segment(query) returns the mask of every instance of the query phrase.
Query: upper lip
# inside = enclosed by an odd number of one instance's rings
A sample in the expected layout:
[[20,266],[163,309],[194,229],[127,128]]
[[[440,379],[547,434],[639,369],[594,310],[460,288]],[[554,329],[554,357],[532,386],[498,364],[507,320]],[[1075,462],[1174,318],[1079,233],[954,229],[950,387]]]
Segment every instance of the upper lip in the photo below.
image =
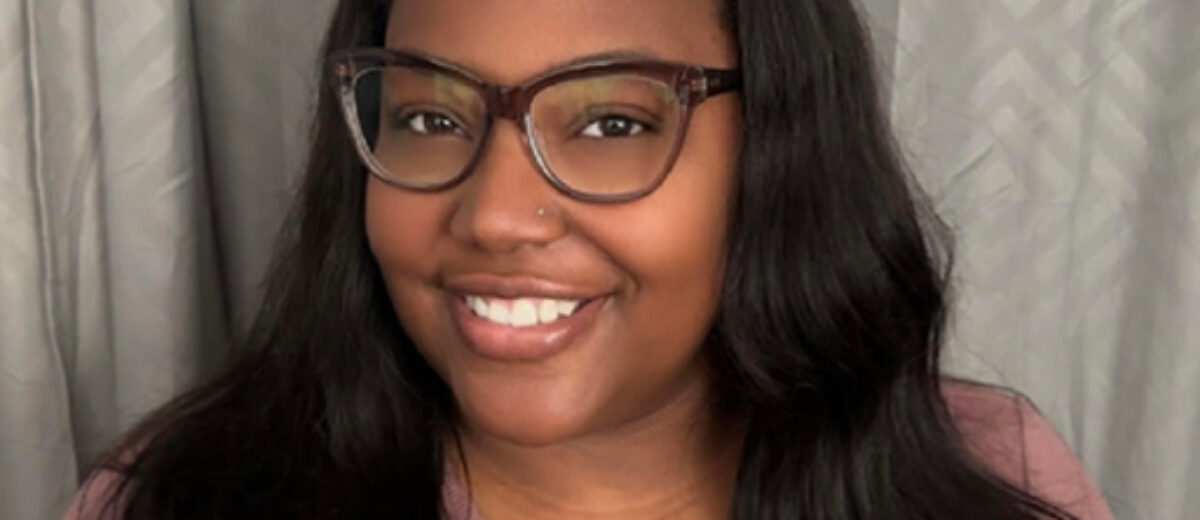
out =
[[599,296],[604,292],[579,284],[554,280],[548,277],[531,274],[500,274],[488,272],[465,272],[449,274],[443,278],[443,285],[448,290],[462,295],[489,296],[511,299],[521,297],[537,297],[567,300],[587,300]]

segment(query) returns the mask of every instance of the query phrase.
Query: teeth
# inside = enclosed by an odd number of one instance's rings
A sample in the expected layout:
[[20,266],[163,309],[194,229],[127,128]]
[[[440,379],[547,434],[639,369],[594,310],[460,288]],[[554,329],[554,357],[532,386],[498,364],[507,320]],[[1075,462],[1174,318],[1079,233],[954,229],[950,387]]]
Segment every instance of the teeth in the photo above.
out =
[[541,323],[549,323],[557,320],[560,315],[556,300],[544,299],[538,308],[538,316]]
[[560,315],[567,316],[573,314],[579,304],[578,300],[559,300],[555,302]]
[[511,325],[510,320],[510,313],[508,308],[500,300],[492,300],[487,308],[487,311],[484,317],[495,322],[506,325]]
[[488,306],[484,299],[480,297],[468,296],[466,299],[471,310],[478,316],[486,316]]
[[530,298],[503,299],[469,295],[464,298],[473,314],[499,324],[515,327],[525,327],[534,325],[551,323],[565,317],[572,315],[581,303],[579,300],[538,299]]
[[538,320],[538,312],[531,300],[523,298],[515,301],[512,306],[511,319],[511,325],[515,327],[523,327],[537,324]]

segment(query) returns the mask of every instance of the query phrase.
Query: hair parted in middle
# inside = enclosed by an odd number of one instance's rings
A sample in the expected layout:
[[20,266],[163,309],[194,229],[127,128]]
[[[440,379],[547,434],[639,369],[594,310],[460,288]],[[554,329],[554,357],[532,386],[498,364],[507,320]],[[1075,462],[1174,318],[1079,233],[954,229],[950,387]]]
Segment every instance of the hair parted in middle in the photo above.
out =
[[[721,3],[724,21],[737,45],[741,72],[742,144],[721,305],[703,352],[718,378],[724,403],[746,417],[745,441],[731,516],[740,519],[996,519],[1068,517],[1044,502],[1001,481],[969,456],[947,416],[938,366],[946,309],[949,256],[939,223],[926,208],[899,155],[881,105],[868,36],[851,0],[740,0]],[[241,358],[227,374],[161,408],[124,439],[103,462],[127,476],[127,501],[119,505],[130,519],[269,517],[442,517],[443,439],[453,435],[456,413],[449,389],[420,355],[398,321],[364,233],[364,190],[367,177],[341,116],[333,78],[326,77],[320,88],[306,174],[270,271],[262,307],[241,346]],[[341,49],[384,45],[390,0],[339,0],[323,48],[324,56]]]

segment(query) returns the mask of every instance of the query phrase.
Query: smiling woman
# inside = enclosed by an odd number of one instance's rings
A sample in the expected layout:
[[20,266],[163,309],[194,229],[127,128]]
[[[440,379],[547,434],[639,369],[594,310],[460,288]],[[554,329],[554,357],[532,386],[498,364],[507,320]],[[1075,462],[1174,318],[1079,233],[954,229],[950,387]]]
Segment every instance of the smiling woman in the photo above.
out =
[[1107,518],[1105,506],[1069,451],[1027,403],[994,390],[942,378],[938,369],[946,275],[932,241],[933,221],[918,207],[878,106],[865,33],[847,0],[764,0],[758,1],[342,0],[326,41],[328,80],[321,94],[306,183],[243,359],[222,377],[166,406],[125,437],[85,487],[69,515],[78,518],[394,517],[504,520],[514,518]]

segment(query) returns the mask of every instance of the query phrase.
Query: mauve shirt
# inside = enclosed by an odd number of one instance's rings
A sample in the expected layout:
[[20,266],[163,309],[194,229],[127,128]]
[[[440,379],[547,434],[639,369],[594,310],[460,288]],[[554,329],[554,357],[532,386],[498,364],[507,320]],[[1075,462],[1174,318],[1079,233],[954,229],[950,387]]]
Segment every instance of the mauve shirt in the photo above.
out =
[[[1113,516],[1102,496],[1076,456],[1051,426],[1025,398],[990,387],[947,380],[943,388],[951,416],[966,440],[971,453],[1012,484],[1046,499],[1082,520],[1112,520]],[[101,471],[92,475],[77,493],[63,520],[100,520],[98,509],[120,477],[110,471]],[[448,476],[442,487],[442,498],[449,516],[446,520],[484,520],[471,506],[468,492],[453,476],[453,472],[447,471]],[[118,520],[113,516],[106,516],[103,520]]]

